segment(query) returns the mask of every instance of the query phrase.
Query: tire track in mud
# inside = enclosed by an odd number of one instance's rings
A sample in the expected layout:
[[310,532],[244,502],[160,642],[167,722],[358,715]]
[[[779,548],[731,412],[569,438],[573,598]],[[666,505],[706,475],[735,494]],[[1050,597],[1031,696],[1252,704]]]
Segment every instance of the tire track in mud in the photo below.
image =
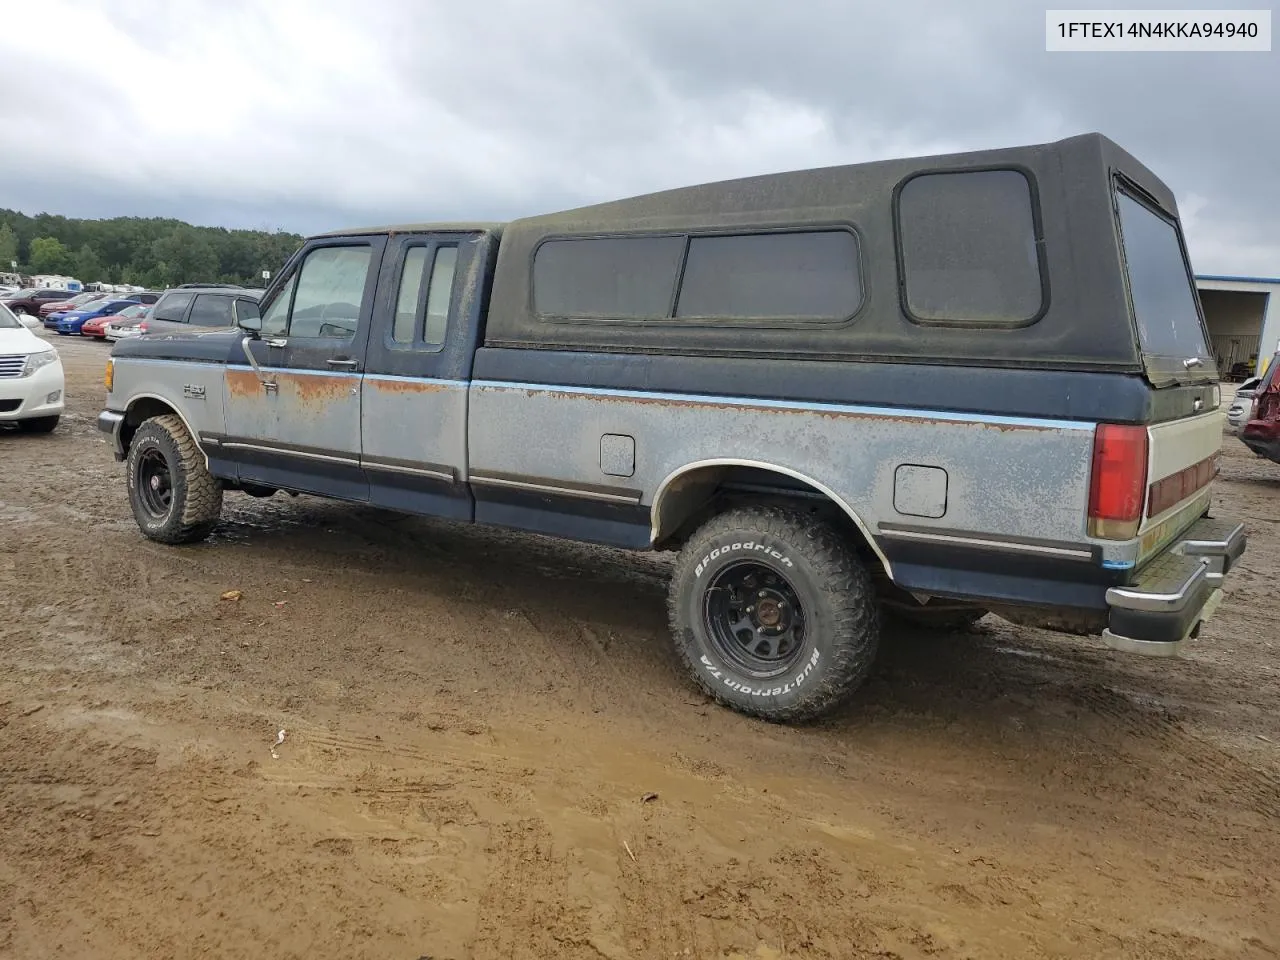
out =
[[1254,767],[1208,742],[1186,728],[1180,718],[1141,705],[1141,696],[1100,684],[1091,684],[1077,689],[1075,700],[1101,716],[1112,718],[1127,732],[1139,735],[1168,753],[1162,759],[1167,771],[1227,794],[1254,813],[1274,821],[1280,820],[1280,775]]
[[478,926],[468,954],[476,960],[595,960],[622,956],[594,942],[587,920],[590,904],[568,902],[569,866],[565,857],[558,851],[546,823],[539,818],[525,818],[494,828],[486,852],[493,863],[480,898]]

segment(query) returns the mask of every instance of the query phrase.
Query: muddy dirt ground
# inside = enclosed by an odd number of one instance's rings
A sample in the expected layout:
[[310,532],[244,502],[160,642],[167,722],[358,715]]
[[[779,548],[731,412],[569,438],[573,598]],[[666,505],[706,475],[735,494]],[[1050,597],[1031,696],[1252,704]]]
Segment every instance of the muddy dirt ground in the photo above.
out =
[[173,550],[143,540],[129,515],[122,475],[96,425],[105,346],[62,339],[71,409],[53,436],[0,435],[0,957],[19,958],[731,958],[1254,958],[1280,955],[1280,471],[1227,437],[1219,508],[1246,519],[1252,542],[1219,613],[1186,659],[1169,662],[1112,654],[1095,641],[1060,638],[988,618],[970,635],[890,634],[874,677],[841,715],[805,729],[763,725],[705,703],[675,670],[664,623],[664,560],[402,517],[308,498],[228,496],[225,520],[210,543]]

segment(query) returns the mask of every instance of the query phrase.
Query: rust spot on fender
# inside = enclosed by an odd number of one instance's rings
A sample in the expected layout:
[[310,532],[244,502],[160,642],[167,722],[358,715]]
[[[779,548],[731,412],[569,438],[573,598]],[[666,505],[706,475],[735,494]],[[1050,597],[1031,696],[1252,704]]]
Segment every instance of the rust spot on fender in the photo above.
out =
[[431,382],[416,380],[381,380],[374,378],[367,378],[364,382],[366,387],[379,393],[400,395],[427,394],[440,392],[445,389],[445,385]]
[[233,399],[252,399],[262,395],[265,391],[257,375],[251,371],[247,371],[228,369],[226,373],[226,382],[228,394]]

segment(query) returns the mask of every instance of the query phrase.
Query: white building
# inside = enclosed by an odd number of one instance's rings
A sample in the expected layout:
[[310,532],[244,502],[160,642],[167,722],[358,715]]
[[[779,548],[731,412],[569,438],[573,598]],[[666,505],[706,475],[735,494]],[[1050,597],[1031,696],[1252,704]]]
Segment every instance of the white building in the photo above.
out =
[[1280,348],[1280,278],[1213,276],[1196,276],[1196,282],[1219,369],[1225,378],[1236,364],[1247,363],[1250,376],[1258,369],[1260,359],[1265,364]]

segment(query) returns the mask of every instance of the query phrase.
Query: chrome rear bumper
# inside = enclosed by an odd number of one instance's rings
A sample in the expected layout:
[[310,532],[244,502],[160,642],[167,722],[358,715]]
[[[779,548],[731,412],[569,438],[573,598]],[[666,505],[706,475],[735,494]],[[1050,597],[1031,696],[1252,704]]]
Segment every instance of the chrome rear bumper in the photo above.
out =
[[1186,641],[1198,636],[1201,624],[1210,618],[1221,599],[1224,578],[1245,551],[1246,541],[1243,524],[1238,521],[1204,518],[1191,526],[1178,541],[1144,567],[1134,584],[1107,589],[1106,598],[1109,607],[1108,628],[1103,631],[1103,640],[1109,647],[1126,652],[1155,656],[1176,656]]

